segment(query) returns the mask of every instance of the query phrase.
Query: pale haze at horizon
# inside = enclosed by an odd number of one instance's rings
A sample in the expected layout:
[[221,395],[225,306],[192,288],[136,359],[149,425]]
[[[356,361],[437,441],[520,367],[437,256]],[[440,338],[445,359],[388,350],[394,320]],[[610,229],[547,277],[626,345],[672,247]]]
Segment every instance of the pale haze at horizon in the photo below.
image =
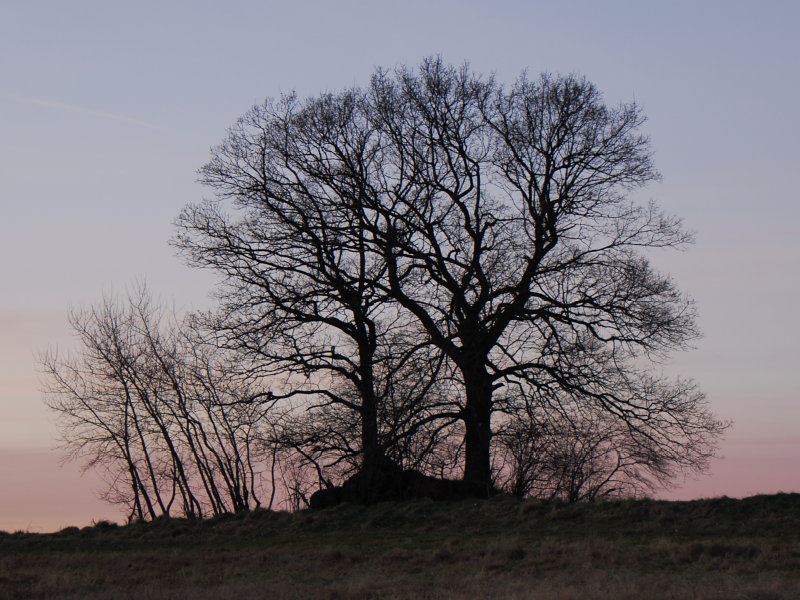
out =
[[66,316],[69,308],[97,303],[104,291],[122,290],[139,280],[183,311],[212,306],[213,275],[187,268],[168,245],[173,220],[183,205],[210,195],[195,180],[196,172],[236,118],[262,99],[295,90],[302,96],[366,83],[375,66],[413,65],[432,53],[511,82],[521,71],[583,74],[598,86],[610,104],[634,100],[643,107],[662,180],[638,194],[685,219],[687,227],[697,232],[697,243],[684,252],[654,253],[652,261],[696,301],[704,336],[693,351],[674,355],[666,370],[697,380],[718,417],[734,421],[708,474],[659,496],[682,499],[721,495],[738,496],[800,490],[800,390],[795,377],[800,361],[800,317],[795,309],[800,288],[797,173],[799,126],[795,108],[800,91],[799,44],[794,29],[800,10],[793,2],[603,2],[470,2],[285,2],[172,3],[26,2],[11,0],[0,8],[0,331],[0,530],[48,530],[123,515],[95,497],[100,482],[71,464],[59,469],[54,418],[42,405],[34,356],[49,346],[72,347]]

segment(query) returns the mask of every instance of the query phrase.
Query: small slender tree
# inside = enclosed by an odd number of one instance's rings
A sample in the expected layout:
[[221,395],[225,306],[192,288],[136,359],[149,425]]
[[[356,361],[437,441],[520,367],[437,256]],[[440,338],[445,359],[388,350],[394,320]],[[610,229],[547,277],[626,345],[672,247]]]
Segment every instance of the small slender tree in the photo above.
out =
[[263,390],[236,376],[235,361],[205,340],[189,322],[179,324],[173,316],[153,302],[144,287],[129,296],[126,304],[107,297],[100,306],[71,313],[70,321],[80,344],[75,354],[64,359],[53,351],[41,357],[47,404],[58,414],[63,440],[71,458],[85,459],[87,468],[99,468],[107,474],[109,483],[106,499],[127,506],[129,519],[148,519],[175,514],[196,517],[248,510],[260,506],[262,497],[274,498],[274,482],[266,470],[269,456],[263,443],[270,405]]

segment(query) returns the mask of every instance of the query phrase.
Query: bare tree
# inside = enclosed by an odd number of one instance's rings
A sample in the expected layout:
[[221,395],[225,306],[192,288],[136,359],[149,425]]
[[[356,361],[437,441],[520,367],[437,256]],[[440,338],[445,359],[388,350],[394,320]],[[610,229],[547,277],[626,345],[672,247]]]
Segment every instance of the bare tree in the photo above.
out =
[[[704,409],[703,395],[691,383],[681,382],[677,385],[653,378],[648,385],[662,397],[667,387],[677,403],[666,419],[656,417],[650,422],[631,429],[626,422],[582,399],[569,397],[562,393],[555,398],[548,398],[535,392],[506,399],[493,444],[493,463],[495,478],[499,487],[518,497],[561,498],[571,502],[621,496],[640,496],[670,485],[677,475],[705,470],[714,451],[709,432],[720,432],[724,426],[713,419]],[[698,428],[702,435],[684,425]]]
[[[294,447],[305,446],[318,456],[333,457],[334,463],[357,455],[361,471],[375,471],[386,457],[386,447],[421,426],[414,421],[420,414],[426,423],[432,417],[430,388],[442,361],[413,335],[418,329],[375,282],[387,276],[384,258],[369,250],[367,221],[375,216],[362,205],[363,195],[343,173],[371,162],[374,150],[368,130],[353,125],[363,118],[363,94],[356,92],[301,103],[292,96],[254,108],[237,123],[224,143],[214,150],[212,159],[201,171],[202,181],[217,191],[218,201],[187,207],[178,219],[179,232],[176,242],[194,265],[213,268],[223,274],[220,313],[210,319],[232,349],[248,354],[258,375],[281,379],[284,388],[273,392],[272,398],[286,402],[307,398],[298,408],[314,411],[315,419],[301,419],[301,428],[309,435],[304,441],[294,436]],[[412,380],[400,381],[400,373],[413,363],[419,366]],[[240,210],[241,218],[233,219],[223,209],[225,200]],[[358,430],[358,440],[352,440],[353,426]]]
[[[639,206],[627,199],[626,192],[657,178],[646,138],[636,131],[644,120],[637,106],[606,107],[594,85],[575,77],[529,79],[524,75],[509,89],[464,68],[451,68],[435,58],[424,62],[417,74],[403,68],[392,74],[380,72],[373,78],[371,93],[375,124],[383,139],[383,186],[376,198],[376,209],[386,221],[373,231],[373,242],[387,262],[387,277],[380,282],[388,295],[415,316],[433,342],[457,368],[464,386],[465,478],[490,485],[491,421],[497,390],[521,380],[541,389],[559,390],[605,410],[637,429],[654,415],[669,412],[672,394],[642,396],[642,385],[615,386],[636,365],[686,345],[696,334],[692,307],[668,277],[656,273],[641,253],[642,249],[684,246],[690,239],[678,220],[663,215],[653,205]],[[714,427],[704,433],[712,438],[719,430]],[[607,361],[617,366],[613,378]]]
[[47,404],[58,413],[63,441],[72,458],[85,458],[87,468],[104,468],[110,482],[106,499],[128,506],[129,519],[148,519],[176,513],[194,517],[247,510],[260,506],[262,492],[273,498],[273,481],[265,471],[266,458],[262,432],[270,404],[263,391],[244,380],[235,377],[234,361],[204,340],[190,322],[180,324],[168,312],[153,303],[144,287],[130,296],[125,304],[107,297],[100,306],[71,313],[70,322],[81,346],[74,356],[63,358],[53,351],[41,357]]

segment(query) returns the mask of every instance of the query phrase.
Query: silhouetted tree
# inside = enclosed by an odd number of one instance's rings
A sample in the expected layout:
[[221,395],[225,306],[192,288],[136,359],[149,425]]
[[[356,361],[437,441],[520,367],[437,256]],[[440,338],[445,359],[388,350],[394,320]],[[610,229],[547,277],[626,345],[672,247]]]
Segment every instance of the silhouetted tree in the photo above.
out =
[[[372,159],[370,132],[352,127],[363,111],[360,92],[299,102],[293,95],[255,108],[240,120],[201,172],[201,180],[218,192],[218,201],[187,207],[179,217],[177,243],[194,265],[213,268],[224,274],[220,313],[210,318],[216,331],[225,337],[228,347],[249,354],[259,375],[282,379],[282,390],[275,384],[272,398],[286,402],[310,398],[298,408],[315,411],[316,417],[300,419],[307,438],[291,436],[297,450],[303,444],[307,458],[333,455],[334,463],[357,455],[362,471],[373,472],[386,459],[386,448],[432,419],[434,396],[430,392],[442,361],[414,336],[418,328],[375,282],[386,277],[386,260],[368,248],[369,219],[375,218],[352,180],[342,176],[339,161],[352,160],[354,170]],[[230,199],[242,217],[234,220],[220,204]],[[407,376],[411,363],[417,366],[411,380]],[[337,416],[330,427],[332,410]]]
[[263,391],[236,376],[235,361],[206,341],[188,320],[179,324],[173,315],[153,303],[145,289],[139,289],[125,304],[108,298],[99,306],[71,313],[70,322],[80,344],[74,355],[64,358],[53,352],[42,357],[47,405],[57,412],[63,440],[72,458],[85,458],[87,468],[105,469],[110,483],[106,499],[128,506],[130,519],[148,519],[176,513],[194,517],[247,510],[260,506],[262,492],[274,499],[272,478],[265,471],[269,456],[263,442],[269,404]]
[[[497,390],[515,381],[525,381],[539,389],[558,389],[598,406],[635,428],[668,409],[672,395],[642,397],[640,385],[615,385],[634,373],[633,363],[682,347],[696,335],[691,305],[668,278],[655,272],[640,253],[643,248],[680,246],[690,239],[677,220],[663,215],[651,205],[641,207],[626,199],[626,192],[656,178],[646,138],[636,132],[643,120],[637,106],[606,107],[593,84],[575,77],[529,79],[523,75],[511,88],[429,59],[416,74],[407,70],[375,75],[371,90],[376,126],[382,135],[385,160],[381,165],[384,179],[392,181],[375,200],[386,227],[374,231],[375,245],[386,259],[388,276],[382,283],[388,294],[415,316],[430,338],[457,368],[464,386],[465,478],[490,484],[491,419]],[[609,361],[617,366],[617,376],[610,377]]]
[[680,382],[676,385],[653,377],[648,386],[663,398],[665,391],[657,389],[666,386],[673,395],[675,403],[670,414],[653,416],[652,420],[635,428],[629,427],[626,422],[582,399],[569,397],[563,393],[551,398],[531,390],[506,399],[510,406],[504,409],[493,445],[493,465],[498,486],[518,497],[561,498],[570,502],[608,497],[639,496],[670,485],[677,475],[705,470],[714,450],[714,433],[721,433],[724,426],[707,413],[703,396],[690,382]]
[[[223,310],[231,341],[261,357],[273,373],[322,373],[351,382],[359,400],[354,401],[318,380],[310,391],[358,414],[365,465],[385,451],[377,441],[382,399],[376,391],[377,372],[393,373],[386,360],[407,357],[426,345],[464,393],[448,395],[421,413],[420,424],[463,422],[464,479],[491,488],[492,418],[510,388],[523,385],[548,398],[565,397],[659,445],[679,429],[691,445],[710,447],[723,426],[704,410],[701,397],[679,382],[653,384],[652,363],[685,346],[697,335],[693,307],[670,279],[651,268],[645,250],[683,246],[691,240],[677,219],[629,199],[628,193],[657,178],[647,138],[638,131],[644,119],[637,105],[606,106],[594,85],[579,77],[521,76],[511,87],[435,59],[426,59],[418,70],[377,71],[368,87],[301,101],[292,96],[254,108],[236,125],[200,174],[218,195],[219,201],[184,211],[179,242],[195,263],[216,268],[225,275]],[[408,329],[411,343],[397,353],[381,350],[387,331]],[[243,216],[234,221],[218,204],[231,199]]]

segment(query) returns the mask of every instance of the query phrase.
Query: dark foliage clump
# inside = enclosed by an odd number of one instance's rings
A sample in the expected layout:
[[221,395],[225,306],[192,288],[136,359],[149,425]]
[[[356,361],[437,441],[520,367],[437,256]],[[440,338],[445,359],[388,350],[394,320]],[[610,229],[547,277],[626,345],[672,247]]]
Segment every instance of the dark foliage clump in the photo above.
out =
[[383,460],[372,473],[362,469],[339,486],[319,490],[310,497],[310,505],[311,509],[323,509],[345,502],[363,504],[373,504],[386,501],[405,501],[426,498],[436,501],[455,501],[470,498],[486,498],[498,494],[496,489],[477,483],[460,480],[441,479],[428,476],[414,469],[405,470],[390,460]]

